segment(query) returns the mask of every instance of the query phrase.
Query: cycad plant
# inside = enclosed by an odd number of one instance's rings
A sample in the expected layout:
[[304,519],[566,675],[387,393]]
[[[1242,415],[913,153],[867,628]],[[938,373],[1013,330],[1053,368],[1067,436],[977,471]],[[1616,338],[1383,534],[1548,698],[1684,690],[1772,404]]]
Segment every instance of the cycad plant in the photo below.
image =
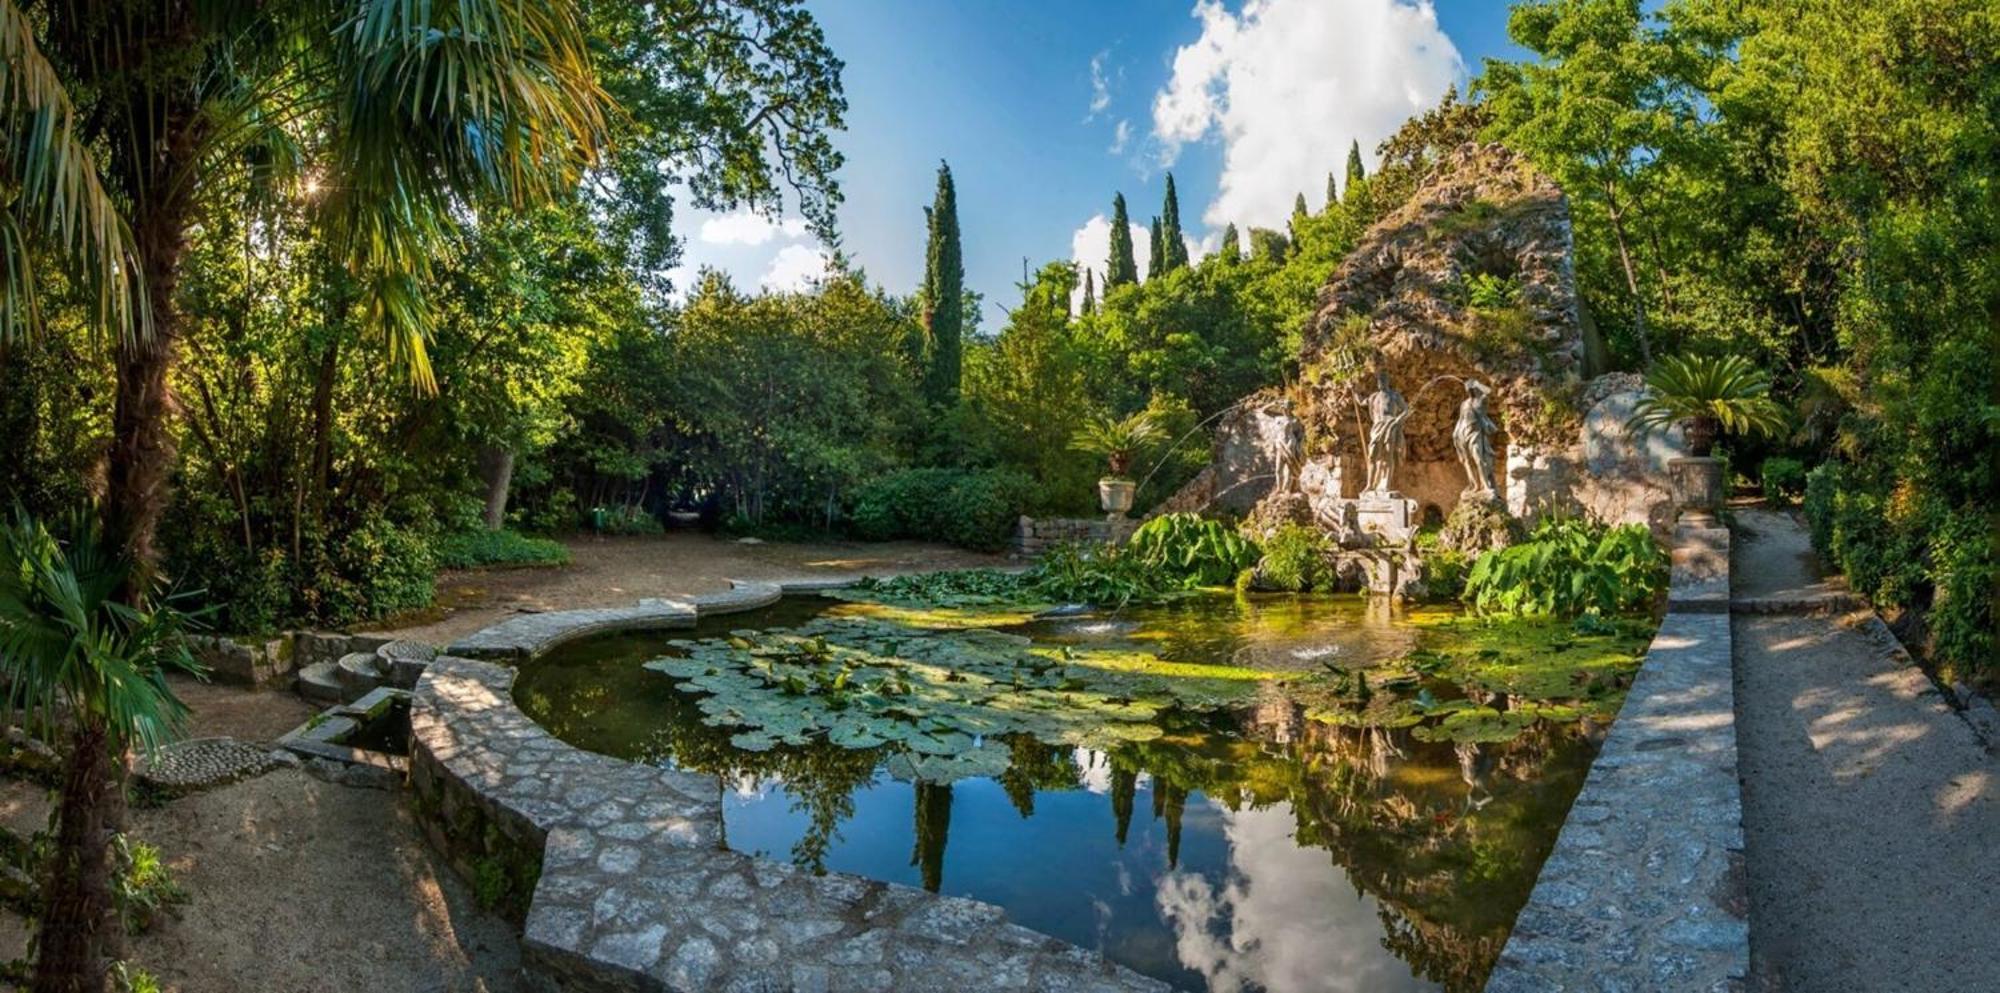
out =
[[1719,357],[1694,355],[1665,357],[1647,375],[1647,395],[1636,405],[1629,424],[1643,433],[1677,424],[1682,425],[1691,455],[1705,457],[1711,455],[1716,439],[1720,433],[1773,435],[1782,432],[1788,423],[1784,409],[1769,396],[1770,382],[1768,375],[1745,357],[1733,355]]
[[1070,444],[1071,450],[1105,457],[1111,478],[1122,479],[1126,477],[1132,462],[1164,440],[1165,433],[1150,411],[1141,411],[1122,419],[1106,416],[1091,419],[1074,433]]
[[18,510],[11,521],[0,526],[0,672],[7,718],[45,735],[62,730],[67,738],[52,862],[44,888],[34,990],[75,990],[101,987],[122,946],[122,924],[114,903],[115,839],[123,806],[124,758],[134,746],[151,749],[179,732],[186,712],[165,681],[168,671],[200,672],[182,638],[186,618],[167,604],[131,606],[120,597],[135,567],[103,538],[94,517],[79,514],[60,535]]

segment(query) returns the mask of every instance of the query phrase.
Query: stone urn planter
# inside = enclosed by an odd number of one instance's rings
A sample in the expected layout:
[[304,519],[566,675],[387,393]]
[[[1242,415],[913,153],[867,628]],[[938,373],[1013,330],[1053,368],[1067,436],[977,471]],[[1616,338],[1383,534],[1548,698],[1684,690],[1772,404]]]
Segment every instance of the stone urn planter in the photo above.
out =
[[1723,502],[1722,460],[1711,457],[1683,457],[1669,460],[1668,467],[1671,474],[1680,511],[1680,522],[1699,527],[1713,528],[1719,525],[1718,513]]
[[1113,476],[1099,479],[1099,486],[1101,507],[1110,517],[1122,517],[1132,508],[1137,484],[1131,480]]

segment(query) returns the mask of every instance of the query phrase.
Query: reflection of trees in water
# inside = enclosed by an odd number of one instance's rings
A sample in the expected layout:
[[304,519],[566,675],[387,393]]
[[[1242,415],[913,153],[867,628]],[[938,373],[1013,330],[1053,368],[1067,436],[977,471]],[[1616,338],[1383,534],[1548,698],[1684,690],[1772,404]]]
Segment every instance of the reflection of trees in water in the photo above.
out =
[[[1602,731],[1590,725],[1537,724],[1507,744],[1419,743],[1400,730],[1338,728],[1267,710],[1249,720],[1172,718],[1162,739],[1124,744],[1097,760],[1108,762],[1108,798],[1121,847],[1128,837],[1141,775],[1149,776],[1152,814],[1165,822],[1169,864],[1177,864],[1185,802],[1196,791],[1232,812],[1287,802],[1295,814],[1297,844],[1320,848],[1378,903],[1386,945],[1418,974],[1453,991],[1479,989],[1539,871]],[[820,871],[841,823],[853,815],[855,792],[872,782],[884,751],[855,751],[824,744],[754,753],[730,747],[728,730],[705,726],[689,700],[664,690],[664,679],[606,682],[602,670],[571,687],[548,683],[522,698],[525,709],[560,738],[654,762],[666,761],[733,780],[741,775],[780,780],[810,824],[793,849],[794,860]],[[998,781],[1022,817],[1033,815],[1036,791],[1076,789],[1081,778],[1074,750],[1016,738],[1008,742],[1014,765]],[[916,786],[912,860],[928,889],[941,887],[953,795],[949,786]],[[650,719],[644,729],[624,729],[620,747],[594,745],[606,706],[649,697]]]
[[1034,814],[1034,796],[1039,791],[1078,789],[1081,783],[1075,748],[1067,745],[1047,745],[1028,735],[1014,735],[1008,739],[1011,756],[1011,765],[998,779],[1004,791],[1024,819]]
[[[1205,735],[1190,728],[1157,741],[1134,743],[1112,753],[1112,766],[1129,785],[1140,771],[1151,775],[1155,816],[1168,817],[1170,861],[1177,855],[1178,818],[1167,814],[1195,790],[1232,812],[1286,801],[1294,812],[1298,844],[1326,849],[1357,885],[1377,901],[1386,943],[1417,974],[1452,991],[1478,990],[1502,946],[1587,768],[1593,745],[1576,726],[1541,724],[1508,743],[1475,745],[1418,742],[1400,730],[1338,728],[1306,721],[1292,743],[1278,743],[1260,735],[1258,728],[1217,727]],[[1130,793],[1121,798],[1121,777],[1115,774],[1110,785],[1112,810],[1122,821],[1129,816]]]
[[949,831],[953,787],[919,782],[914,787],[914,842],[910,865],[919,866],[923,889],[936,893],[941,887],[943,859]]

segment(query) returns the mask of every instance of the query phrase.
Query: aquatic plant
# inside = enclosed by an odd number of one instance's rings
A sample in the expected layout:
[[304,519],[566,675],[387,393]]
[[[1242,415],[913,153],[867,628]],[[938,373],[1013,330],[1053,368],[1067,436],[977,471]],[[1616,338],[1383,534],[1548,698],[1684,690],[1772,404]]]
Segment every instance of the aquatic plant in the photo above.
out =
[[1166,581],[1183,587],[1220,586],[1230,584],[1239,572],[1256,565],[1261,553],[1256,543],[1226,524],[1190,513],[1170,513],[1156,517],[1137,528],[1121,552],[1163,575]]
[[1612,614],[1645,608],[1665,585],[1667,563],[1665,554],[1642,524],[1607,528],[1580,519],[1552,517],[1539,522],[1526,542],[1480,556],[1467,576],[1463,597],[1482,613],[1569,617],[1589,612]]

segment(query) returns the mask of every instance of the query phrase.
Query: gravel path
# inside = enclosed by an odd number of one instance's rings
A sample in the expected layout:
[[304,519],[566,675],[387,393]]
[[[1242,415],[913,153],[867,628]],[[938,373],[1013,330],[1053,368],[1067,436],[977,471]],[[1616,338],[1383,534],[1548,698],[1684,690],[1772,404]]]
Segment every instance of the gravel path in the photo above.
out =
[[[1739,747],[1750,894],[1753,989],[1789,993],[1883,993],[1906,990],[1928,993],[1991,993],[2000,984],[2000,763],[1942,699],[1921,672],[1896,660],[1886,646],[1852,625],[1864,617],[1738,615],[1733,619]],[[1808,597],[1825,590],[1801,528],[1788,514],[1741,510],[1733,571],[1737,596]]]

